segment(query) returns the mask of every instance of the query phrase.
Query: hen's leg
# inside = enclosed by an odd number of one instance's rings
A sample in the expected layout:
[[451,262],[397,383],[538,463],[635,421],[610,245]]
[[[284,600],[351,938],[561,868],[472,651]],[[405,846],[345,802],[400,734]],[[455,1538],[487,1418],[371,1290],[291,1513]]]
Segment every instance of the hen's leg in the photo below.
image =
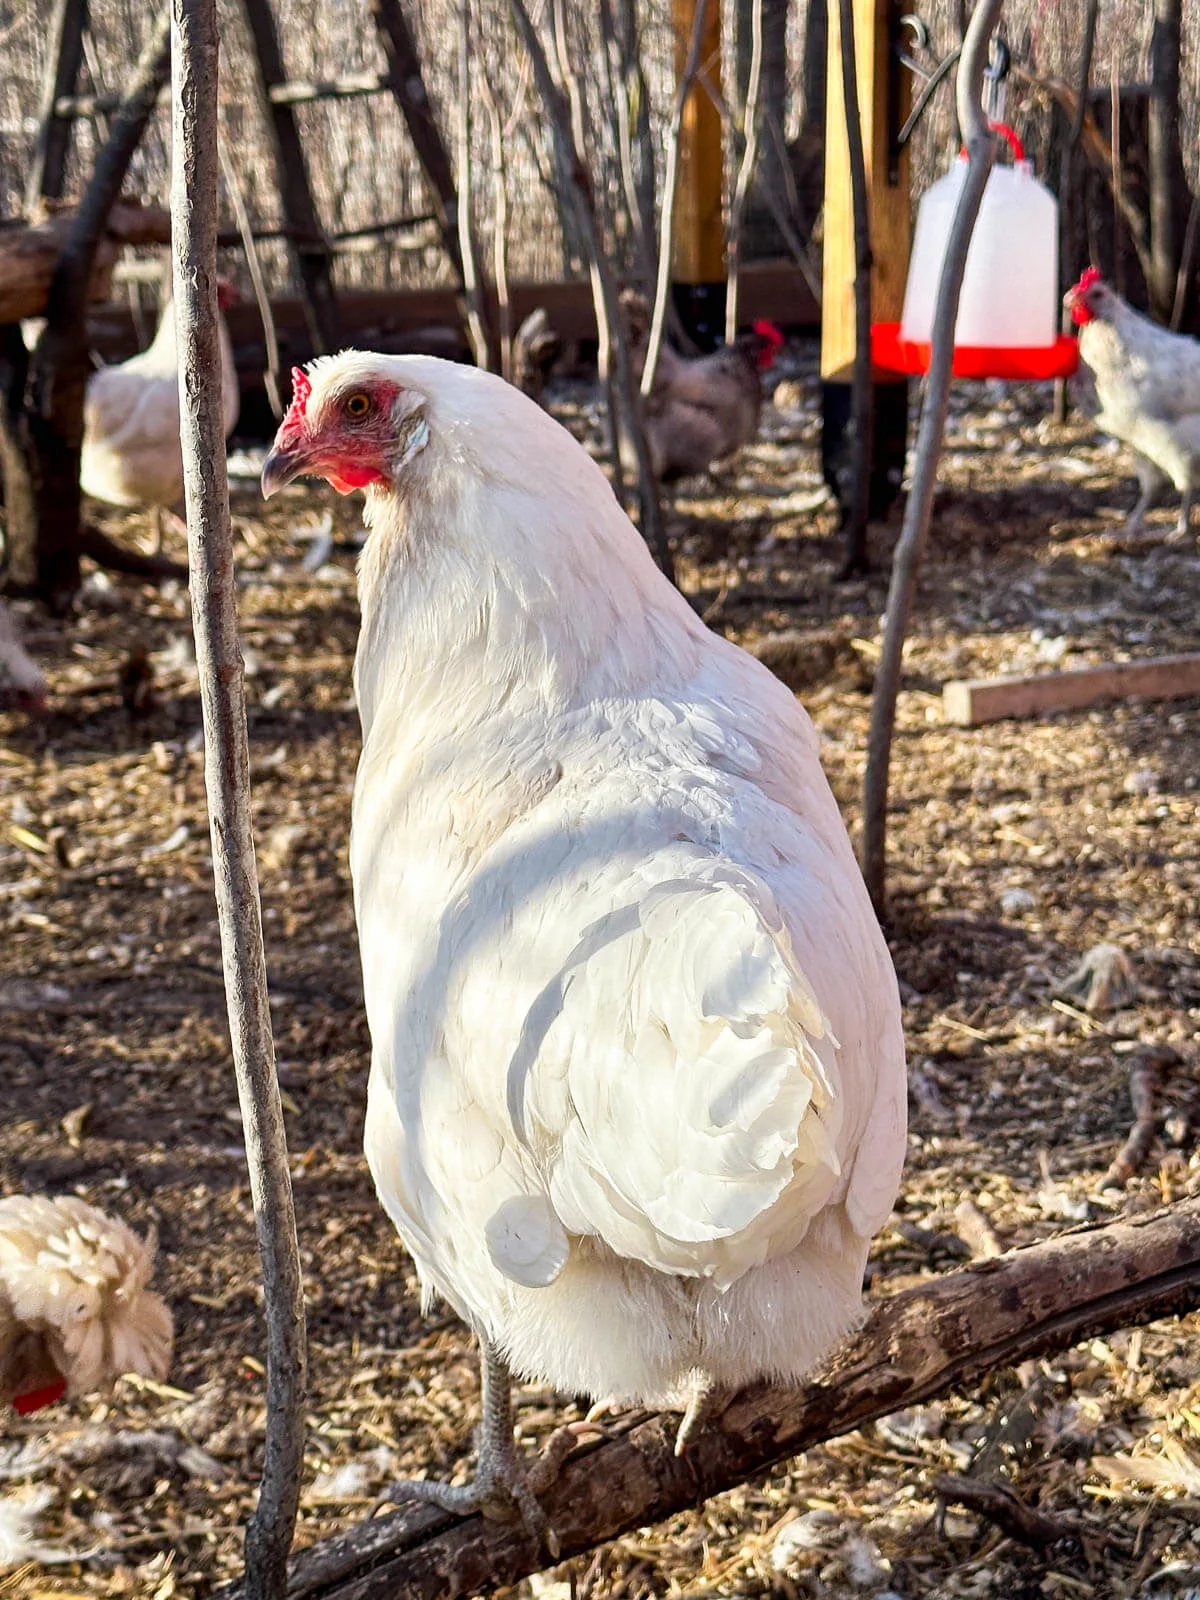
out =
[[511,1377],[505,1362],[481,1337],[482,1420],[478,1436],[478,1460],[474,1478],[465,1485],[452,1485],[433,1480],[403,1480],[391,1486],[376,1503],[424,1501],[461,1516],[478,1512],[503,1519],[519,1514],[531,1536],[545,1541],[553,1555],[555,1540],[536,1496],[557,1472],[575,1439],[554,1437],[544,1457],[531,1463],[524,1458],[514,1439],[511,1400]]
[[1168,481],[1158,467],[1144,456],[1138,455],[1134,458],[1141,494],[1122,530],[1123,537],[1133,537],[1141,532],[1145,514],[1150,509]]
[[1193,484],[1189,482],[1183,493],[1175,533],[1177,537],[1184,538],[1189,534],[1191,509],[1195,491]]

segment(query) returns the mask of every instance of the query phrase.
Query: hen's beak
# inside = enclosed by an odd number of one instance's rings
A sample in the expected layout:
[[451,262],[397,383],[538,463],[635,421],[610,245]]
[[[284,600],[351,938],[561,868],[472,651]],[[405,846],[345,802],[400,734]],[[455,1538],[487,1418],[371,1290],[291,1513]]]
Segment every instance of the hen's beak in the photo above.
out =
[[302,447],[290,447],[275,445],[264,462],[261,475],[261,486],[264,499],[269,499],[276,492],[292,482],[296,478],[311,470],[309,455]]

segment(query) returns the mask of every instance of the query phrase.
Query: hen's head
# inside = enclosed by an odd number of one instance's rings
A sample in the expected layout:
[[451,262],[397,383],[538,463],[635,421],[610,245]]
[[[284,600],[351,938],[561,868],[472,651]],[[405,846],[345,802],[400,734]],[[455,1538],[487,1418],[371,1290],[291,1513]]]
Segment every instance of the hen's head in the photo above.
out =
[[1109,318],[1119,302],[1115,293],[1104,281],[1098,268],[1090,265],[1064,297],[1064,304],[1076,325],[1082,327],[1095,320]]
[[403,469],[424,448],[429,438],[429,395],[411,382],[401,382],[392,358],[347,351],[340,356],[317,359],[307,369],[293,368],[293,397],[262,470],[262,489],[266,499],[299,476],[324,477],[341,495],[372,486],[394,488]]
[[218,276],[216,282],[218,307],[221,311],[225,311],[238,302],[239,298],[236,286],[232,280],[224,276]]

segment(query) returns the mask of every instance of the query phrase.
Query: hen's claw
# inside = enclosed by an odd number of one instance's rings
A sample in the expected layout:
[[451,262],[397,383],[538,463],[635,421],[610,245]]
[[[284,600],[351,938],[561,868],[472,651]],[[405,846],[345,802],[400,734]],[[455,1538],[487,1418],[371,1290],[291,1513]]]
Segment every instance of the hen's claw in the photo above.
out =
[[529,1461],[518,1448],[513,1435],[510,1393],[511,1381],[507,1368],[486,1342],[482,1342],[483,1411],[476,1474],[466,1485],[453,1485],[435,1480],[400,1480],[377,1497],[373,1512],[385,1504],[430,1503],[454,1515],[465,1516],[477,1513],[503,1521],[519,1515],[529,1535],[556,1558],[560,1544],[537,1498],[553,1481],[578,1438],[578,1425],[557,1430],[540,1457]]

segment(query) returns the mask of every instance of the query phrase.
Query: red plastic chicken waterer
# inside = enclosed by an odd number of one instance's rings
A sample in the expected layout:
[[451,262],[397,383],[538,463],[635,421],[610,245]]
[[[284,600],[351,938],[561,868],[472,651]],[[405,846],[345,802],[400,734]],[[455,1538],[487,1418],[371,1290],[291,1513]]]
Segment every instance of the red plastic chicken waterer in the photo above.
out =
[[[1017,136],[1004,124],[992,124],[1012,148],[1013,165],[992,168],[971,240],[959,301],[952,370],[957,377],[1047,380],[1071,375],[1079,356],[1074,338],[1059,335],[1058,210],[1054,195],[1036,179]],[[929,367],[934,312],[951,229],[968,168],[964,155],[923,196],[918,210],[901,323],[881,323],[872,327],[872,355],[875,366],[891,372],[924,373]]]

